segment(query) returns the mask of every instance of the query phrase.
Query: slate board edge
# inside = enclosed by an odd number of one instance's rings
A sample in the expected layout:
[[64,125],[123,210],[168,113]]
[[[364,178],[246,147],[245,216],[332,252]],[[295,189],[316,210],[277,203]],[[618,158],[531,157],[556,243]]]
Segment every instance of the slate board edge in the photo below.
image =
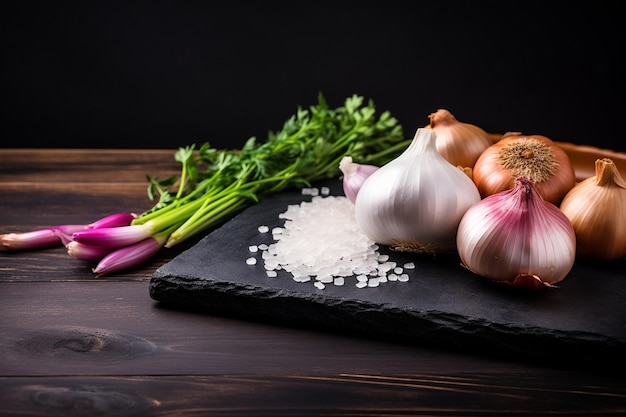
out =
[[160,268],[155,271],[149,285],[149,293],[151,298],[165,305],[195,307],[209,313],[221,314],[283,325],[300,327],[304,326],[323,331],[344,332],[348,329],[350,334],[380,340],[435,347],[534,362],[549,363],[559,366],[590,367],[594,369],[613,368],[621,362],[626,345],[623,341],[590,332],[575,332],[524,326],[504,325],[445,312],[398,308],[393,306],[362,301],[341,299],[320,294],[304,294],[288,290],[276,290],[269,288],[207,279],[199,280],[194,276],[172,275]]

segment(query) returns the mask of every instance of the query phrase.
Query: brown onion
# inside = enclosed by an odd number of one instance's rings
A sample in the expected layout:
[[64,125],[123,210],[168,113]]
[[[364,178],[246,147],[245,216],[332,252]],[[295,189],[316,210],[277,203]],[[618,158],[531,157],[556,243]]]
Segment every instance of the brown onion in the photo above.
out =
[[561,202],[566,193],[573,188],[576,182],[575,173],[568,155],[552,140],[544,136],[515,134],[506,137],[488,147],[480,156],[473,167],[473,179],[483,198],[496,193],[513,188],[515,179],[519,177],[524,177],[531,181],[543,199],[557,205]]
[[481,153],[493,143],[488,133],[481,128],[475,125],[458,121],[447,109],[440,109],[429,115],[430,124],[425,127],[434,131],[436,135],[436,143],[437,151],[447,160],[455,166],[467,167],[472,168]]
[[579,183],[569,191],[563,200],[560,207],[563,212],[570,220],[576,232],[577,246],[577,256],[602,260],[615,260],[626,256],[626,182],[611,159],[603,158],[595,161],[595,175]]

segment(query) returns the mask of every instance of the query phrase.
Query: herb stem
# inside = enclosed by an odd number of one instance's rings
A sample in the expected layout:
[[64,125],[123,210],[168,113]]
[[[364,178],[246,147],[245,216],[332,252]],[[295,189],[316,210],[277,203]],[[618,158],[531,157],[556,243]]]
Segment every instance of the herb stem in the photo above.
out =
[[404,139],[400,124],[386,112],[377,117],[373,101],[365,103],[362,97],[355,95],[347,98],[341,107],[330,109],[323,96],[318,94],[318,104],[307,109],[298,108],[297,112],[284,123],[280,132],[270,132],[265,142],[257,143],[254,137],[249,139],[240,151],[213,149],[207,142],[196,150],[195,145],[179,149],[175,156],[182,166],[177,189],[170,195],[171,182],[153,180],[150,186],[160,194],[160,200],[153,208],[134,220],[133,225],[153,221],[155,233],[179,225],[168,238],[165,247],[171,247],[211,227],[218,225],[246,207],[269,195],[289,188],[309,186],[316,181],[340,177],[339,163],[344,156],[351,155],[354,160],[377,165],[382,165],[395,157],[408,146],[411,140]]

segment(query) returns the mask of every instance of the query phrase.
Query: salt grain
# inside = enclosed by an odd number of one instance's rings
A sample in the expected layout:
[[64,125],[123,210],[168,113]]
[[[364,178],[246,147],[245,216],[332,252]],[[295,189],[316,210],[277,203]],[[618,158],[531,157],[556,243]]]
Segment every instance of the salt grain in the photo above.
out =
[[377,287],[379,285],[379,281],[378,278],[372,278],[370,279],[369,279],[367,284],[369,288],[370,287]]
[[302,195],[306,195],[315,196],[319,195],[319,189],[317,188],[310,187],[306,187],[301,190]]
[[332,283],[333,281],[334,280],[332,275],[325,275],[323,276],[318,276],[317,279],[318,280],[323,283]]
[[[378,252],[379,246],[362,232],[356,221],[353,204],[347,197],[327,195],[331,190],[322,187],[321,197],[317,188],[302,189],[303,195],[312,195],[311,200],[295,205],[290,205],[278,217],[284,220],[284,226],[271,229],[274,242],[269,244],[259,244],[256,249],[262,251],[261,257],[268,275],[274,277],[277,270],[283,270],[291,274],[295,282],[308,282],[313,280],[316,288],[324,289],[327,284],[344,285],[345,277],[356,277],[357,288],[376,287],[389,281],[402,280],[397,276],[404,270],[389,260],[389,256]],[[268,232],[267,226],[260,226],[258,230]],[[251,262],[257,258],[250,258],[245,262]],[[390,274],[395,269],[396,274]]]
[[251,265],[255,265],[257,263],[257,259],[253,257],[251,257],[246,259],[246,264]]

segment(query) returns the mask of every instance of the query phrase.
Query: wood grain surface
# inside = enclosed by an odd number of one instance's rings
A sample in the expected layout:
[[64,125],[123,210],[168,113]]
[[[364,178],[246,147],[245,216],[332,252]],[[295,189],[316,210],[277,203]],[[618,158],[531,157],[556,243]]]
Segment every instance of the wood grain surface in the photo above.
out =
[[[534,364],[460,352],[360,338],[299,327],[286,327],[225,316],[209,315],[191,310],[171,310],[159,305],[147,295],[150,278],[155,269],[198,241],[193,239],[177,247],[166,249],[140,267],[102,278],[94,278],[90,265],[70,258],[61,247],[19,252],[0,252],[0,416],[287,416],[320,415],[328,416],[471,415],[626,415],[626,381],[621,374]],[[0,233],[19,232],[60,224],[87,223],[117,211],[141,212],[152,206],[146,194],[146,174],[164,178],[179,171],[171,150],[42,150],[0,149]]]

